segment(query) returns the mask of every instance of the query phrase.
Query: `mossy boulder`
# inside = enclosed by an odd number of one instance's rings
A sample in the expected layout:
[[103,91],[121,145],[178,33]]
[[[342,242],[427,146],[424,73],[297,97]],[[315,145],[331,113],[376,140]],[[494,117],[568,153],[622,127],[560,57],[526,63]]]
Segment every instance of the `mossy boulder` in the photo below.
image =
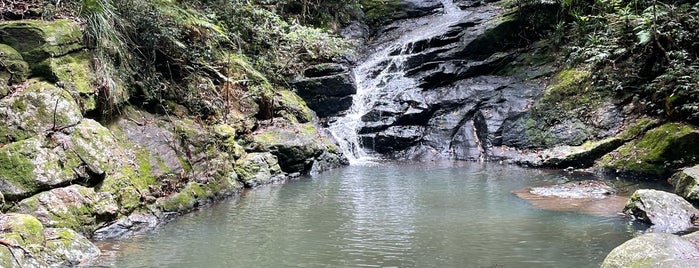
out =
[[6,21],[0,23],[0,42],[8,45],[20,52],[25,60],[32,65],[50,57],[59,57],[65,55],[83,48],[82,41],[82,33],[78,24],[70,20],[64,19],[53,21],[29,20]]
[[0,44],[0,98],[7,96],[9,94],[10,86],[24,81],[28,78],[30,73],[29,66],[22,57],[21,54],[11,47],[4,44]]
[[681,236],[664,233],[647,233],[632,239],[613,249],[606,257],[601,266],[603,268],[649,267],[699,267],[699,260],[696,259],[699,254],[698,241],[696,235],[692,234],[685,236]]
[[668,181],[674,186],[675,193],[689,201],[696,204],[699,203],[699,166],[693,166],[681,170],[674,174]]
[[278,105],[275,112],[278,116],[282,117],[290,121],[300,123],[307,123],[313,121],[313,111],[307,106],[305,101],[300,97],[296,94],[288,90],[279,90],[275,101]]
[[83,119],[79,124],[48,135],[38,135],[31,138],[11,143],[0,148],[0,190],[8,200],[15,201],[35,194],[41,191],[46,190],[76,182],[89,184],[96,183],[102,180],[108,175],[120,170],[130,159],[108,129],[91,119]]
[[598,161],[597,166],[605,170],[617,173],[638,176],[646,176],[652,178],[666,178],[671,175],[675,169],[685,166],[695,164],[699,161],[699,151],[695,150],[699,145],[699,130],[692,126],[678,123],[668,123],[646,132],[641,138],[627,143],[615,150],[604,156]]
[[52,57],[45,60],[35,66],[34,76],[44,77],[50,81],[60,85],[74,96],[78,102],[83,112],[88,112],[93,110],[97,107],[96,97],[97,99],[96,76],[92,70],[91,63],[92,54],[85,52],[79,52],[57,57]]
[[263,129],[253,134],[253,138],[255,142],[261,144],[264,150],[268,151],[275,155],[279,160],[279,164],[284,172],[293,173],[297,172],[306,173],[310,170],[315,159],[324,152],[328,150],[329,142],[323,140],[322,136],[318,133],[316,128],[311,124],[293,124],[284,126],[276,126]]
[[113,220],[117,214],[118,209],[117,205],[110,193],[102,192],[96,193],[93,189],[78,185],[73,185],[66,187],[53,189],[22,200],[17,205],[10,209],[13,212],[28,214],[35,216],[46,227],[64,227],[73,229],[89,236],[101,224]]
[[83,236],[72,230],[64,228],[46,228],[34,216],[23,214],[9,213],[0,215],[0,239],[4,242],[0,247],[0,267],[70,267],[80,265],[85,265],[96,259],[100,254],[99,249]]
[[44,135],[49,132],[77,125],[83,118],[79,107],[71,95],[66,91],[58,88],[48,83],[33,81],[26,88],[19,92],[0,100],[0,122],[4,122],[0,126],[0,143],[5,144],[15,141],[19,141],[39,134]]
[[694,227],[693,221],[699,214],[699,210],[678,195],[662,191],[657,190],[639,189],[629,198],[623,212],[636,220],[651,224],[651,230],[654,232],[661,232],[674,233],[684,231]]
[[282,179],[284,175],[278,163],[277,157],[270,153],[249,153],[242,158],[237,160],[235,170],[238,175],[240,181],[244,183],[245,187],[251,188],[256,186],[270,183]]
[[64,228],[47,228],[45,231],[46,242],[45,243],[45,250],[47,253],[45,259],[51,266],[72,267],[78,266],[82,267],[88,265],[98,257],[100,256],[100,249],[92,243],[86,238],[72,229]]

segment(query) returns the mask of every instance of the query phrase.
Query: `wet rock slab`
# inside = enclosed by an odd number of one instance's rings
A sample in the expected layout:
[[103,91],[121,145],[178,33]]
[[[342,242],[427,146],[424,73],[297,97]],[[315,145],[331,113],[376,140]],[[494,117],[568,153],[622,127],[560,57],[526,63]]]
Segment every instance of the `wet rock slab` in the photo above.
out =
[[530,202],[534,206],[545,210],[564,211],[569,211],[601,216],[612,217],[618,215],[623,209],[626,202],[625,197],[615,195],[616,191],[613,187],[601,181],[591,180],[584,180],[546,186],[526,188],[521,190],[513,191],[515,195]]

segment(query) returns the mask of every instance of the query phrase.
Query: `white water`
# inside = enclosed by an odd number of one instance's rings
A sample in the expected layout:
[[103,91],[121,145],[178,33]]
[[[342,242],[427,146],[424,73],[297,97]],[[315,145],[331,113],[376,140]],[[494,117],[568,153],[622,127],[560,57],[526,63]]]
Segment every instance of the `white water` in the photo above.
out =
[[[404,62],[413,54],[413,43],[441,35],[447,32],[451,26],[463,18],[466,14],[450,0],[442,0],[443,12],[437,15],[416,19],[410,23],[405,23],[401,30],[402,34],[399,38],[382,47],[377,48],[376,52],[367,57],[364,61],[353,69],[357,86],[357,92],[353,97],[352,105],[345,116],[339,118],[329,125],[328,129],[337,141],[343,153],[349,160],[351,165],[360,165],[371,163],[376,157],[372,156],[371,149],[362,148],[358,132],[362,125],[361,117],[367,113],[380,100],[394,98],[381,90],[385,88],[394,89],[409,89],[417,86],[417,81],[405,76]],[[396,55],[391,55],[391,51],[401,51]],[[401,90],[389,90],[394,94]]]

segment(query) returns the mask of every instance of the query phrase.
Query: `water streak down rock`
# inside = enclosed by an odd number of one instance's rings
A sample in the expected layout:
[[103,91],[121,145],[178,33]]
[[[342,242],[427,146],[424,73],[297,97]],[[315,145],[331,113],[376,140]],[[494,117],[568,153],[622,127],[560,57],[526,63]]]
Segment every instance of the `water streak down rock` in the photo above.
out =
[[[442,11],[436,14],[395,22],[379,31],[376,40],[371,47],[374,52],[354,69],[357,80],[357,93],[346,116],[332,119],[329,128],[348,157],[361,158],[368,151],[395,158],[412,159],[447,158],[465,160],[499,160],[519,157],[518,152],[507,148],[529,143],[515,125],[527,116],[532,104],[541,96],[543,89],[534,78],[546,75],[550,70],[549,66],[533,65],[528,71],[536,76],[524,78],[494,75],[517,58],[521,38],[517,36],[522,23],[512,14],[503,14],[502,10],[491,4],[463,4],[463,11],[451,1],[442,1]],[[502,137],[516,137],[513,141]]]

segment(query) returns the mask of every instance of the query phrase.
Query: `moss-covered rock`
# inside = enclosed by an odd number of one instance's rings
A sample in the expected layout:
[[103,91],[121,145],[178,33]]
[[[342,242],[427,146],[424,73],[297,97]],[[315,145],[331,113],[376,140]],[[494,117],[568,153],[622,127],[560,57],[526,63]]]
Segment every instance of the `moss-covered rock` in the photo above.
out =
[[262,129],[254,134],[253,138],[256,143],[261,144],[264,149],[274,154],[279,160],[279,164],[284,172],[293,173],[297,172],[306,173],[310,170],[315,159],[328,149],[329,143],[325,142],[312,124],[293,124],[289,126],[281,126]]
[[25,81],[29,76],[29,67],[20,54],[20,53],[11,47],[4,44],[0,44],[0,98],[5,97],[9,92],[11,85]]
[[689,167],[677,172],[668,180],[674,187],[675,193],[679,195],[689,201],[696,204],[699,203],[699,166],[692,166],[694,167]]
[[310,122],[313,118],[313,114],[312,110],[308,107],[303,99],[294,93],[288,90],[280,90],[278,95],[275,101],[278,105],[275,112],[278,116],[282,117],[290,121],[300,123],[306,123]]
[[73,230],[66,228],[47,228],[45,231],[46,243],[45,241],[46,262],[53,266],[69,267],[89,265],[94,260],[101,255],[98,247],[92,243],[86,238]]
[[28,214],[35,216],[46,227],[63,227],[70,228],[88,236],[102,223],[113,220],[117,214],[118,209],[117,204],[109,193],[104,192],[96,193],[93,189],[78,185],[73,185],[66,187],[53,189],[22,200],[10,210],[14,212]]
[[20,92],[0,100],[0,122],[4,122],[0,126],[0,143],[5,144],[15,141],[19,141],[40,134],[46,134],[50,131],[58,130],[77,125],[82,119],[82,114],[78,106],[73,98],[69,93],[50,84],[43,82],[32,81],[30,85]]
[[270,153],[249,153],[237,161],[236,164],[235,170],[238,175],[240,181],[242,181],[246,187],[251,188],[260,185],[267,184],[280,179],[283,177],[283,173],[278,163],[277,157]]
[[71,93],[78,101],[83,112],[88,112],[93,110],[97,107],[96,99],[97,92],[95,84],[96,76],[92,70],[91,65],[91,61],[92,55],[87,52],[79,52],[57,57],[51,57],[37,64],[34,68],[34,76],[40,76],[46,78],[50,81],[60,85]]
[[100,254],[99,249],[86,238],[72,230],[63,228],[44,228],[40,221],[30,215],[11,213],[0,215],[0,239],[4,242],[0,247],[0,266],[5,267],[67,267],[87,264],[97,258]]
[[648,233],[632,239],[613,249],[606,257],[601,266],[602,268],[651,267],[699,267],[699,262],[696,258],[699,253],[699,248],[696,247],[698,240],[690,235],[685,237],[663,233]]
[[693,126],[676,123],[668,123],[647,132],[639,139],[629,142],[612,152],[601,158],[597,165],[605,170],[623,174],[642,176],[647,176],[653,178],[666,178],[671,175],[674,169],[684,166],[695,164],[699,161],[699,151],[693,150],[699,146],[699,131]]
[[82,41],[82,33],[78,24],[70,20],[64,19],[53,21],[29,20],[7,21],[0,23],[0,42],[9,45],[21,53],[26,61],[31,64],[36,63],[50,57],[58,57],[83,48]]

